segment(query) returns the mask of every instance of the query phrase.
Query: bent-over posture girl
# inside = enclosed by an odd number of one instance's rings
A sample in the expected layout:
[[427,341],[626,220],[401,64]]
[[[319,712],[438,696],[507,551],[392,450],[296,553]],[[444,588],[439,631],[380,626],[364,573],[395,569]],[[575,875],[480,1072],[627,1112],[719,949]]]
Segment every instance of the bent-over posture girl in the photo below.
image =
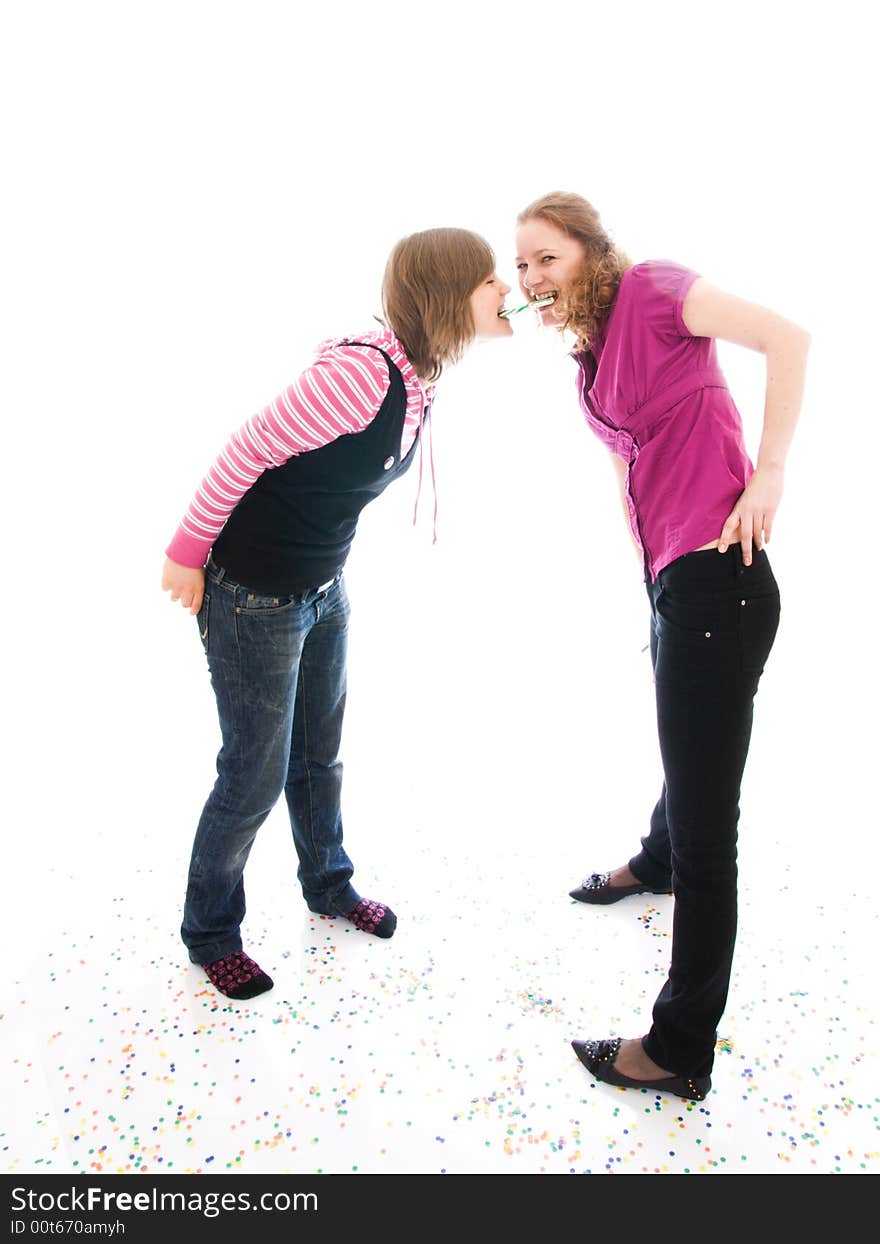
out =
[[483,239],[462,229],[437,229],[411,235],[398,243],[387,263],[383,287],[384,329],[326,342],[310,368],[234,435],[206,475],[167,551],[162,587],[196,616],[216,698],[222,736],[215,783],[200,818],[192,852],[181,933],[192,962],[202,965],[216,989],[235,1000],[252,997],[272,987],[272,979],[243,951],[241,926],[245,913],[244,868],[257,831],[282,793],[287,801],[303,896],[311,912],[347,918],[360,930],[386,939],[394,933],[397,918],[386,903],[361,897],[352,884],[353,866],[343,844],[339,749],[346,694],[346,641],[350,611],[342,575],[362,509],[408,469],[418,453],[421,484],[422,436],[438,377],[474,338],[510,335],[510,325],[498,316],[509,288],[496,276],[494,255]]

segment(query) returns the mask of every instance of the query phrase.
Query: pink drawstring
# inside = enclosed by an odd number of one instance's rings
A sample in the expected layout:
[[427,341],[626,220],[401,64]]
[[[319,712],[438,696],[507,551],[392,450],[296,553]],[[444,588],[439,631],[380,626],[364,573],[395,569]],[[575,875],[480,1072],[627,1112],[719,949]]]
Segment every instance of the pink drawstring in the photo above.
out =
[[438,505],[435,468],[433,454],[433,432],[432,430],[433,420],[430,420],[428,425],[429,447],[429,456],[432,480],[432,487],[434,498],[433,525],[433,535],[432,544],[436,544],[437,540],[437,523]]
[[[425,406],[423,401],[420,418],[419,433],[419,472],[416,499],[414,504],[413,525],[416,525],[423,475],[424,414]],[[434,496],[433,531],[433,544],[437,543],[437,532],[436,528],[438,508],[435,467],[433,456],[433,438],[431,421],[428,426],[429,444],[429,458],[432,480],[432,488]]]
[[416,525],[419,501],[422,483],[423,465],[423,440],[424,410],[424,402],[423,400],[420,414],[419,435],[419,471],[417,488],[417,492],[415,500],[413,518],[413,526]]

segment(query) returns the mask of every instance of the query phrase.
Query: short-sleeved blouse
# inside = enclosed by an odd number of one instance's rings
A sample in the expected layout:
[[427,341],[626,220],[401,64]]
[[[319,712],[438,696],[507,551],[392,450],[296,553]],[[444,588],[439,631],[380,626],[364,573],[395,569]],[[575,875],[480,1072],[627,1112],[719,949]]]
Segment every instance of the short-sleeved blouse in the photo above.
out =
[[682,316],[683,302],[698,273],[668,261],[649,261],[626,270],[610,313],[588,351],[576,352],[579,399],[588,424],[608,448],[627,461],[627,499],[633,533],[645,555],[646,570],[653,581],[669,562],[719,537],[723,524],[754,470],[745,448],[742,422],[717,361],[714,339],[690,335]]

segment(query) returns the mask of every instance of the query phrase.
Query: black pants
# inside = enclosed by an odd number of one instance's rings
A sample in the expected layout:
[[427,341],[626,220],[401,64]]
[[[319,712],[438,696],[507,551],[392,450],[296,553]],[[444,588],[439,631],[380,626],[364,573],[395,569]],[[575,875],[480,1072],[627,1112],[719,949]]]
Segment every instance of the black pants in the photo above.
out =
[[652,612],[651,650],[654,669],[659,735],[665,782],[640,853],[629,862],[637,879],[658,890],[671,882],[675,900],[670,972],[653,1008],[653,1026],[642,1043],[649,1057],[664,1069],[683,1075],[706,1075],[712,1070],[717,1025],[726,1004],[736,931],[737,909],[736,845],[740,787],[750,740],[754,699],[764,664],[773,644],[779,620],[779,592],[765,552],[754,551],[752,566],[744,567],[739,544],[723,555],[714,549],[688,554],[663,569],[654,583],[647,583]]

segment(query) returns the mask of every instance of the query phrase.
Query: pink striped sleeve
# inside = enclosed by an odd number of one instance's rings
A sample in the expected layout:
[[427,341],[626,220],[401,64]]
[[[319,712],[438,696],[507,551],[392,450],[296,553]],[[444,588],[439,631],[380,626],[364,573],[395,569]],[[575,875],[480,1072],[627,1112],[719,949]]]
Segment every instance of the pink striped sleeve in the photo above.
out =
[[205,565],[209,551],[233,509],[263,472],[283,464],[292,456],[318,449],[343,435],[360,432],[375,418],[390,384],[387,363],[378,350],[342,346],[323,355],[273,401],[256,414],[233,435],[204,478],[165,554],[178,564],[195,568]]

